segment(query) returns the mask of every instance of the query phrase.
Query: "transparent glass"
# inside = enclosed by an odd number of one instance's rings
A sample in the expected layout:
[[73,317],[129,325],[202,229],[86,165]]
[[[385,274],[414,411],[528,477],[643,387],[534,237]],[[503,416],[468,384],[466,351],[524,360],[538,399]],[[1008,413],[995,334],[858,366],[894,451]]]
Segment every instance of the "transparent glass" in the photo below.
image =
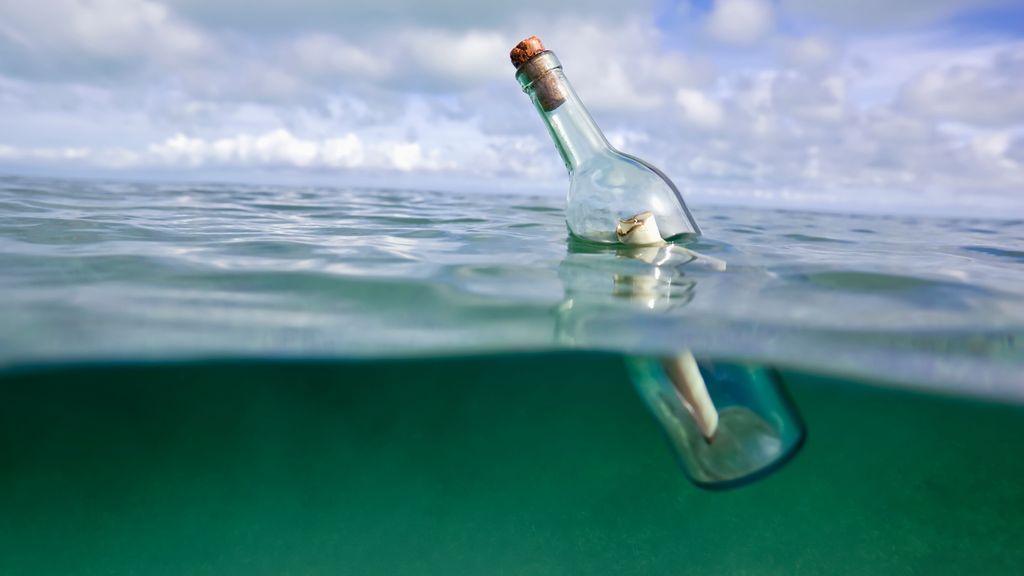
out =
[[[805,434],[803,422],[778,373],[771,367],[694,357],[683,339],[677,339],[672,348],[659,350],[657,355],[628,356],[626,360],[633,384],[663,429],[688,478],[701,487],[713,489],[736,487],[761,478],[782,466],[798,452]],[[619,345],[642,340],[635,331],[650,329],[651,323],[636,320],[642,314],[677,315],[695,298],[701,277],[719,268],[714,261],[678,245],[646,246],[610,246],[570,240],[569,252],[558,269],[566,297],[557,310],[555,333],[558,342],[584,348],[601,348],[613,337]]]
[[686,473],[698,485],[711,489],[735,487],[762,477],[778,468],[795,455],[804,440],[804,426],[797,410],[787,394],[777,373],[771,368],[735,363],[702,361],[698,362],[710,402],[717,412],[717,428],[711,440],[704,435],[695,416],[695,410],[666,372],[666,358],[631,357],[627,363],[635,385],[654,415],[661,423]]
[[546,52],[551,68],[538,78],[536,68],[527,71],[525,65],[517,73],[517,78],[544,120],[571,177],[567,201],[566,219],[569,230],[573,235],[592,241],[604,243],[619,243],[615,232],[618,221],[647,211],[653,212],[661,237],[667,242],[701,234],[700,230],[690,214],[677,188],[662,172],[647,162],[614,149],[608,142],[565,77],[554,55]]

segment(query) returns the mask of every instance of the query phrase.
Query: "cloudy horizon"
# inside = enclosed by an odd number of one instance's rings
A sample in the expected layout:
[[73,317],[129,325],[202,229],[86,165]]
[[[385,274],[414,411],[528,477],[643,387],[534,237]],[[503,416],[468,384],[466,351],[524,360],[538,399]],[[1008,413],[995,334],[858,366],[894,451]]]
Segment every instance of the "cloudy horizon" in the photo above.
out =
[[0,0],[0,173],[266,181],[311,178],[340,183],[389,183],[565,189],[565,172],[540,121],[515,82],[507,51],[521,38],[537,33],[562,59],[566,73],[613,144],[658,164],[695,199],[876,208],[886,205],[959,210],[975,207],[995,213],[1024,206],[1024,11],[1010,2],[838,0],[727,0],[676,2],[518,2],[514,13],[507,4],[448,1],[429,3],[389,0],[336,3],[320,0],[266,3],[130,0]]

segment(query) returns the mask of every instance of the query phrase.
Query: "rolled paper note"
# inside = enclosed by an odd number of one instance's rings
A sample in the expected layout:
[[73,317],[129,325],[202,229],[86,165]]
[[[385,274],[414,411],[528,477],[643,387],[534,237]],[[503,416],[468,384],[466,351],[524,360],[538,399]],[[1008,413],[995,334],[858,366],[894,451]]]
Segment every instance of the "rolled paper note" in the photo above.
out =
[[[644,211],[631,217],[619,220],[616,226],[616,235],[619,241],[626,245],[637,246],[659,246],[667,243],[662,237],[655,218],[651,211]],[[681,254],[701,265],[716,271],[726,271],[727,265],[725,261],[680,246],[670,245],[667,250],[672,253]],[[650,263],[654,259],[640,258]]]
[[676,389],[679,392],[702,434],[709,442],[713,439],[718,426],[719,414],[711,399],[704,380],[695,359],[690,351],[687,350],[673,357],[666,357],[662,359],[663,368]]
[[631,217],[619,220],[616,226],[616,235],[619,241],[628,245],[653,245],[666,243],[662,237],[654,216],[651,211],[643,211]]

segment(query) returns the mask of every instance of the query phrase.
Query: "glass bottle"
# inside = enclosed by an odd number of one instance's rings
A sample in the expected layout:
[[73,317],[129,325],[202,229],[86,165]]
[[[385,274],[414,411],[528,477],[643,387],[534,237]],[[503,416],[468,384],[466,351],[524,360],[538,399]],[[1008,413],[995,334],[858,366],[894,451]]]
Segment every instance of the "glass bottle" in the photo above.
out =
[[[516,77],[522,88],[530,97],[548,129],[571,177],[566,214],[567,225],[573,235],[595,242],[616,243],[623,239],[622,225],[637,224],[638,215],[657,231],[652,243],[675,240],[700,235],[700,229],[690,214],[677,188],[660,170],[645,161],[613,149],[569,83],[555,54],[545,49],[539,39],[532,37],[520,43],[511,53],[513,64],[517,66]],[[653,222],[648,219],[648,211],[653,217]]]

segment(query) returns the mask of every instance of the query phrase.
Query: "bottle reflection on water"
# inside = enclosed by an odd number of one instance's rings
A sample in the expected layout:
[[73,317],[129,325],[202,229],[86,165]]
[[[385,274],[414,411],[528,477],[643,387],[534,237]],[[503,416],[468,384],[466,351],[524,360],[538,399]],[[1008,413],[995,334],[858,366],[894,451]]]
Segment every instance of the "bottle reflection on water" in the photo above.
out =
[[[802,421],[773,369],[732,363],[698,361],[685,348],[675,355],[660,357],[629,357],[626,362],[636,388],[664,429],[687,475],[698,485],[714,489],[739,485],[767,474],[788,460],[798,450],[803,438]],[[607,337],[609,324],[623,326],[621,334],[626,336],[636,314],[676,315],[696,296],[698,272],[724,271],[726,263],[676,245],[600,247],[570,240],[569,253],[559,269],[567,297],[559,309],[557,336],[561,342],[598,347]]]
[[558,274],[566,295],[556,311],[555,338],[557,342],[591,348],[606,348],[609,332],[615,332],[619,343],[630,337],[635,323],[631,321],[638,312],[669,314],[684,307],[694,298],[696,281],[684,272],[680,264],[689,259],[672,254],[668,258],[660,247],[603,246],[570,239],[568,253],[559,266]]

